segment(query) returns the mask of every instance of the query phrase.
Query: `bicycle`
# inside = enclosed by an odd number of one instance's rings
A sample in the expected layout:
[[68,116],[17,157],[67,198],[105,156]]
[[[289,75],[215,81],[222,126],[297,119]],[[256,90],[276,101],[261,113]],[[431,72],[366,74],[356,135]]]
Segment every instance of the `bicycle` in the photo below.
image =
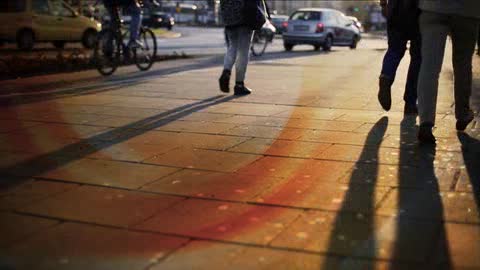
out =
[[250,49],[251,49],[252,54],[255,56],[262,56],[266,50],[268,44],[273,42],[274,37],[275,33],[275,28],[271,29],[271,24],[267,24],[259,30],[258,31],[254,31],[254,33]]
[[96,67],[100,74],[107,76],[113,74],[120,64],[129,62],[132,58],[136,66],[142,71],[148,70],[152,67],[156,57],[157,49],[157,41],[155,35],[152,30],[147,27],[141,26],[139,34],[139,39],[143,45],[138,48],[129,48],[128,43],[129,30],[124,26],[120,18],[118,5],[114,3],[113,15],[108,26],[99,33],[97,37],[97,41],[94,50],[94,60]]

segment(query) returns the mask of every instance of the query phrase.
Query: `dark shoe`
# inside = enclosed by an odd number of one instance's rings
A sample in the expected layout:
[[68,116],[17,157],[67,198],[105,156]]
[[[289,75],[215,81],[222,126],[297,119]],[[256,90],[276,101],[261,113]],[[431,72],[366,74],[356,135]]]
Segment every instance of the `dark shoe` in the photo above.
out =
[[432,132],[433,126],[433,124],[428,122],[421,124],[418,132],[417,137],[420,143],[431,144],[435,144],[436,142],[436,140]]
[[234,88],[234,95],[247,95],[251,94],[252,90],[248,88],[243,84],[239,84],[237,83]]
[[457,120],[456,125],[456,129],[459,131],[464,131],[469,124],[473,121],[474,117],[473,113],[471,112],[469,112],[469,114],[466,118],[461,120]]
[[231,72],[228,70],[224,70],[222,73],[221,77],[219,79],[219,87],[221,91],[226,93],[230,92],[230,90],[229,85]]
[[404,110],[404,114],[408,114],[417,115],[418,113],[418,109],[416,104],[406,103],[405,102]]
[[391,107],[391,87],[393,83],[393,80],[382,74],[379,79],[379,86],[378,99],[381,105],[384,110],[389,111]]

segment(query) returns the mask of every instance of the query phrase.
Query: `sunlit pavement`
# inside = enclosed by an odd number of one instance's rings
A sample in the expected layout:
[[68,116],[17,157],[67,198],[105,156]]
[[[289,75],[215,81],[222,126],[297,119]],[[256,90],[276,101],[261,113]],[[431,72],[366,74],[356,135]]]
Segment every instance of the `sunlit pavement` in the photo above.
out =
[[[480,269],[480,145],[476,121],[465,133],[457,134],[452,109],[452,70],[448,54],[441,78],[436,133],[438,141],[437,147],[417,146],[415,118],[404,117],[402,96],[407,66],[402,64],[394,89],[392,111],[384,114],[376,99],[377,79],[384,50],[365,46],[355,51],[340,48],[328,53],[306,52],[280,53],[266,61],[257,61],[249,67],[248,84],[257,91],[246,97],[222,96],[216,86],[221,67],[194,63],[182,72],[172,67],[170,71],[139,74],[125,72],[111,80],[93,79],[91,72],[29,79],[2,83],[0,118],[0,159],[2,188],[0,195],[0,269],[348,269]],[[475,89],[480,90],[480,59],[475,57]],[[74,76],[83,82],[65,86]]]

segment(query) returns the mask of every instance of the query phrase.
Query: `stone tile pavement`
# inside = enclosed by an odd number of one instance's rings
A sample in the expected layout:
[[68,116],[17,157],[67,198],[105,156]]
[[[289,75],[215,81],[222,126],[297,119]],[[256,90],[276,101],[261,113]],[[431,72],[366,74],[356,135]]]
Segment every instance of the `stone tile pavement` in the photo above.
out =
[[[416,118],[403,116],[402,92],[407,66],[402,64],[393,93],[392,112],[383,113],[376,100],[376,83],[383,50],[365,48],[355,51],[337,49],[329,53],[291,53],[274,60],[256,61],[249,68],[248,82],[257,91],[248,97],[238,97],[218,94],[216,78],[221,68],[202,66],[182,72],[139,75],[127,73],[110,81],[95,80],[83,85],[54,84],[55,76],[36,79],[53,83],[50,88],[34,93],[36,80],[5,82],[8,93],[0,93],[2,100],[11,99],[0,111],[0,269],[429,269],[480,269],[480,146],[477,121],[465,133],[457,134],[454,129],[451,65],[446,61],[441,77],[436,134],[440,140],[436,147],[423,147],[416,144]],[[480,59],[476,57],[473,104],[480,105]]]

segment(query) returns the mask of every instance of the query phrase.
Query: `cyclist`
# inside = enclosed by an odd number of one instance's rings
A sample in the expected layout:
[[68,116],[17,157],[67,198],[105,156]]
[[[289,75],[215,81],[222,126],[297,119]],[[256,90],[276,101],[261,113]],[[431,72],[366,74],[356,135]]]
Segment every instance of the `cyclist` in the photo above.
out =
[[[138,0],[102,0],[103,3],[109,14],[111,19],[114,17],[114,12],[116,12],[115,5],[123,9],[131,16],[130,29],[130,40],[128,44],[129,48],[139,48],[144,45],[138,40],[142,19],[142,11],[141,6]],[[149,0],[154,6],[158,7],[159,3],[155,0]]]

